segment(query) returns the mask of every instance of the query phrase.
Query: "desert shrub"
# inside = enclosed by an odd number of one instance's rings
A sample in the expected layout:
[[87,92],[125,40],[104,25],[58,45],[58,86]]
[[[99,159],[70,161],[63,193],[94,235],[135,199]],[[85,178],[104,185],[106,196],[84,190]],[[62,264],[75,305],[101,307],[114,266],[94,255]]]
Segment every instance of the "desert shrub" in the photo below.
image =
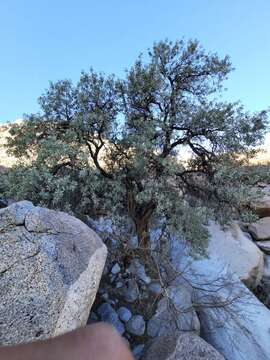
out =
[[75,86],[67,79],[52,84],[39,100],[42,112],[25,116],[24,122],[12,128],[8,146],[10,152],[21,159],[29,159],[31,166],[14,168],[8,176],[7,193],[18,198],[29,198],[35,202],[62,209],[91,214],[91,209],[112,213],[119,216],[128,215],[133,221],[142,246],[147,246],[151,219],[156,217],[165,219],[168,226],[175,229],[202,250],[206,242],[207,234],[204,226],[209,216],[225,219],[249,214],[249,203],[256,194],[250,190],[254,184],[251,177],[246,176],[247,159],[255,155],[254,147],[261,143],[267,128],[267,111],[249,114],[237,103],[227,103],[216,100],[222,90],[222,84],[232,69],[229,57],[221,58],[202,49],[197,41],[177,42],[162,41],[155,44],[144,59],[141,55],[122,80],[92,71],[82,73],[79,81]]

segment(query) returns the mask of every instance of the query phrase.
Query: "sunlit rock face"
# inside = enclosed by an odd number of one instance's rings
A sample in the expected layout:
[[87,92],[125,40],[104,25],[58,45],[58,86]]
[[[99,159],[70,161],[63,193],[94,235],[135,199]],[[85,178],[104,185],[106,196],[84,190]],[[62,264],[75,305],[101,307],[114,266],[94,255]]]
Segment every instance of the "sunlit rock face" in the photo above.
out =
[[0,210],[0,291],[1,295],[0,310],[0,345],[23,343],[55,336],[85,325],[96,294],[106,258],[107,250],[100,238],[86,225],[79,220],[65,213],[34,206],[31,202],[21,201]]

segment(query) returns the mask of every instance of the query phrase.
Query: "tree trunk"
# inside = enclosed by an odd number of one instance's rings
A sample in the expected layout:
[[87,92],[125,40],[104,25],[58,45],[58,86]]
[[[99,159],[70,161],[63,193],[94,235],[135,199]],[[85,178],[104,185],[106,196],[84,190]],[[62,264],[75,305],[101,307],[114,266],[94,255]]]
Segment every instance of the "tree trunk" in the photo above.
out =
[[128,213],[134,222],[139,241],[139,245],[146,248],[149,244],[149,224],[153,213],[156,207],[155,203],[152,200],[147,203],[143,204],[137,204],[135,198],[133,190],[130,186],[127,190],[127,201]]
[[134,220],[136,226],[136,230],[138,237],[140,246],[146,248],[149,244],[149,236],[150,238],[149,231],[149,226],[150,218],[148,218],[145,216],[143,217],[139,217],[135,219]]

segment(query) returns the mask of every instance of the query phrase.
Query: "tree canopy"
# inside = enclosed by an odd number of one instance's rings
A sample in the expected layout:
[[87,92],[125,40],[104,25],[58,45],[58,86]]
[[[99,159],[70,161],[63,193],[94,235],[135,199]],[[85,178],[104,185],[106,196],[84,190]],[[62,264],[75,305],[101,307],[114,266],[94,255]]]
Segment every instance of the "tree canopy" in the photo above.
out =
[[127,215],[133,220],[138,235],[143,246],[147,245],[149,225],[153,218],[165,219],[166,225],[179,230],[190,241],[196,238],[198,248],[202,247],[206,234],[202,224],[208,215],[225,217],[229,214],[233,216],[247,208],[250,192],[249,186],[253,184],[257,175],[248,177],[244,165],[245,159],[253,155],[255,146],[260,144],[267,128],[267,111],[250,114],[238,103],[228,103],[220,101],[224,81],[233,69],[228,57],[221,58],[216,54],[207,53],[197,41],[178,42],[162,41],[154,44],[148,54],[140,56],[122,79],[91,71],[82,73],[76,86],[69,80],[62,80],[50,84],[49,88],[39,99],[40,113],[25,116],[24,122],[12,128],[8,146],[10,151],[19,158],[28,160],[28,164],[21,165],[8,175],[8,193],[20,198],[25,196],[38,203],[65,209],[67,204],[71,210],[90,214],[94,212]]

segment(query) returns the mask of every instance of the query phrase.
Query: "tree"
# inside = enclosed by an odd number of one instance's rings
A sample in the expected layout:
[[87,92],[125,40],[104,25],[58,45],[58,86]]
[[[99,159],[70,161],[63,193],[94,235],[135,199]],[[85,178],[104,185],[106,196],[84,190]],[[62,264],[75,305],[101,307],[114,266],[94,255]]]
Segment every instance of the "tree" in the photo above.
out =
[[[54,180],[65,173],[92,176],[93,183],[102,183],[103,191],[93,189],[96,196],[101,197],[104,208],[113,209],[121,214],[127,214],[133,219],[142,247],[148,243],[150,221],[155,217],[162,218],[167,224],[182,231],[188,240],[194,239],[194,230],[201,241],[201,248],[206,235],[201,223],[205,217],[205,208],[214,209],[215,215],[228,212],[232,215],[247,204],[248,194],[244,186],[249,180],[243,166],[245,157],[254,155],[254,146],[261,142],[267,126],[267,111],[249,115],[238,103],[226,103],[216,100],[222,90],[222,84],[232,69],[228,56],[221,60],[217,55],[205,52],[197,41],[178,42],[161,41],[153,46],[146,59],[140,56],[122,80],[96,73],[92,70],[88,73],[83,72],[77,85],[73,86],[69,80],[52,83],[47,91],[40,98],[41,113],[26,116],[23,123],[12,128],[8,146],[11,152],[21,158],[30,157],[32,168],[45,169]],[[86,177],[81,175],[81,182],[85,184]]]

